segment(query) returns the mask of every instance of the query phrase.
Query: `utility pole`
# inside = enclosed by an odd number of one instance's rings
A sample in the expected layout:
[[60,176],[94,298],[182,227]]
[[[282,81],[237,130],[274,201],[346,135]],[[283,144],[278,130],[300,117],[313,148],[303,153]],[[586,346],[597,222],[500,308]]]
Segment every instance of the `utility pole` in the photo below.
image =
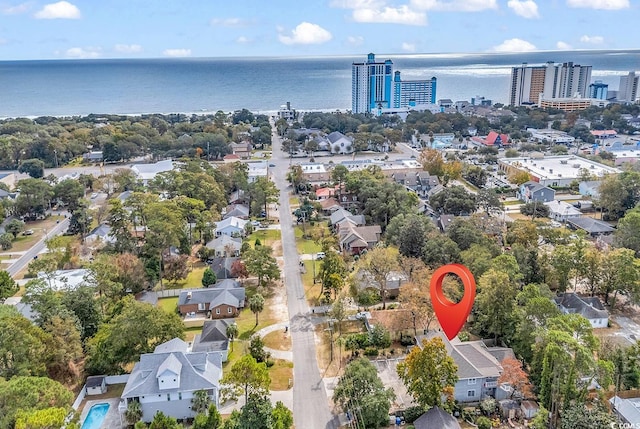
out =
[[57,149],[54,149],[54,155],[56,168],[58,168],[59,167],[58,162],[57,153]]
[[211,142],[207,141],[207,161],[210,162],[210,143]]

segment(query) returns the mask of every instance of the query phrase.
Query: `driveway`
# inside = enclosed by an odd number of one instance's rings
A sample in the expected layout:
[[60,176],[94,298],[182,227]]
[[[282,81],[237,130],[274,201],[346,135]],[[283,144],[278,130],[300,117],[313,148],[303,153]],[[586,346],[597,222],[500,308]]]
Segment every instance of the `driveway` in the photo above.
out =
[[625,338],[627,340],[632,344],[635,344],[640,338],[640,325],[628,318],[623,316],[614,316],[613,318],[616,323],[620,326],[620,330],[612,334],[613,336]]

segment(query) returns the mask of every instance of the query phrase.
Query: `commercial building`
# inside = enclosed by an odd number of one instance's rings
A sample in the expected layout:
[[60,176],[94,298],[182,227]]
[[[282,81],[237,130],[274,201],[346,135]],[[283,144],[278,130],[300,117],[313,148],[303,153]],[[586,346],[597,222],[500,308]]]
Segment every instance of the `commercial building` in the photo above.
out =
[[503,158],[499,159],[499,169],[509,176],[519,172],[527,172],[533,181],[546,186],[567,186],[575,180],[580,181],[588,172],[591,177],[601,178],[608,174],[616,174],[621,173],[619,169],[611,167],[583,158],[577,157],[573,155],[564,155],[565,156]]
[[578,65],[571,62],[558,64],[549,61],[546,65],[538,66],[529,66],[526,62],[521,66],[512,68],[510,91],[510,105],[516,106],[525,105],[538,105],[542,99],[549,100],[559,98],[586,97],[588,93],[588,88],[591,78],[592,67]]
[[570,144],[574,142],[575,138],[569,135],[565,132],[553,129],[543,129],[527,128],[526,132],[530,133],[530,139],[534,141],[542,143],[544,142],[548,143],[561,144]]
[[639,80],[640,76],[633,71],[628,73],[628,75],[620,77],[620,82],[617,99],[626,102],[633,103],[637,100],[638,96],[638,88]]
[[429,79],[421,80],[402,81],[399,71],[393,72],[393,62],[389,59],[382,62],[376,61],[375,54],[369,53],[366,62],[352,62],[352,113],[368,113],[375,109],[396,109],[435,103],[437,78],[433,77]]
[[549,99],[545,98],[541,98],[539,105],[542,108],[553,108],[562,110],[566,112],[570,112],[578,110],[583,110],[593,106],[604,107],[610,103],[606,100],[595,98],[567,97],[569,98],[553,98]]
[[606,100],[608,99],[608,85],[597,79],[595,82],[589,85],[588,96],[590,98]]

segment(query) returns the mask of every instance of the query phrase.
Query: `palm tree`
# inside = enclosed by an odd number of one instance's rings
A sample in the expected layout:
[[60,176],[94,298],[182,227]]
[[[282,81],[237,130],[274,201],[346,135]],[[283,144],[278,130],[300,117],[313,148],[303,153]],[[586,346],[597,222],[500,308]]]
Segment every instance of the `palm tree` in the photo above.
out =
[[233,348],[234,340],[238,335],[239,331],[238,327],[236,323],[231,323],[233,324],[228,325],[226,329],[226,334],[231,343],[231,349],[233,352]]
[[134,425],[142,419],[143,412],[139,401],[130,401],[125,412],[125,419],[129,425]]
[[192,410],[197,413],[203,413],[207,411],[211,400],[206,390],[198,390],[194,392],[192,400],[191,399],[192,405]]
[[249,307],[252,312],[256,315],[256,319],[255,326],[257,326],[259,322],[258,321],[258,315],[262,310],[263,312],[265,302],[264,298],[260,293],[253,295],[249,300]]

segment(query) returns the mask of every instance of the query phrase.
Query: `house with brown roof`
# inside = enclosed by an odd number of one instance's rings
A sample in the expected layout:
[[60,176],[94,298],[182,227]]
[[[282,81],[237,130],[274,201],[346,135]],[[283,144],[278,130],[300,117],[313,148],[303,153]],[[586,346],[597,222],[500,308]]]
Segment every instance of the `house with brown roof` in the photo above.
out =
[[328,215],[340,209],[342,207],[334,197],[331,197],[326,199],[319,201],[323,214]]
[[382,233],[380,225],[362,226],[357,226],[347,220],[339,224],[338,234],[340,249],[344,252],[353,255],[361,254],[364,250],[372,249],[379,241]]
[[233,154],[237,155],[241,159],[249,159],[251,156],[252,147],[251,143],[247,142],[243,142],[241,143],[231,143],[231,149]]

